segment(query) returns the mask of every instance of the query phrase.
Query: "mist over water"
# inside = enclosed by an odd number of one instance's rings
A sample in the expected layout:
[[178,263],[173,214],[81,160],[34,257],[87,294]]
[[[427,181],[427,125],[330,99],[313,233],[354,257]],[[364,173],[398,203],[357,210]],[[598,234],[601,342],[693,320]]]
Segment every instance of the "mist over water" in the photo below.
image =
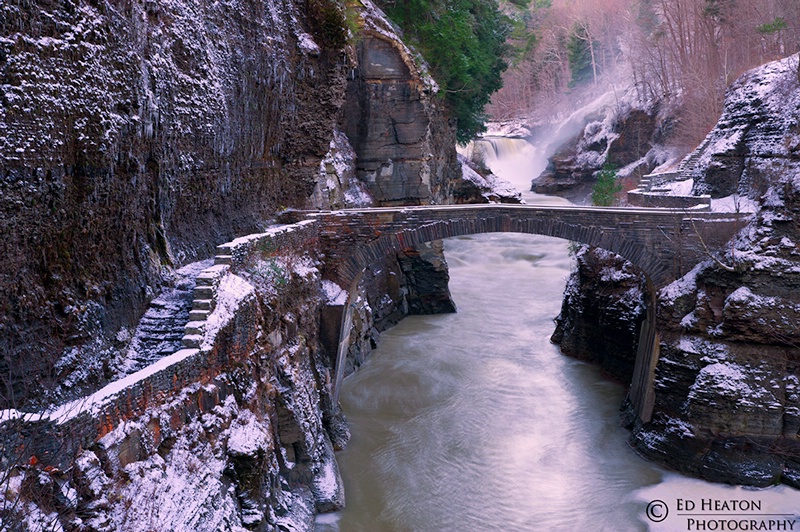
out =
[[[637,456],[627,444],[628,431],[619,426],[619,408],[626,388],[604,378],[594,366],[565,357],[549,342],[571,264],[566,241],[533,235],[489,234],[445,240],[445,250],[451,273],[451,290],[459,309],[457,314],[409,317],[382,335],[380,345],[367,362],[344,382],[341,401],[353,434],[347,449],[337,455],[345,485],[347,509],[318,519],[317,531],[460,531],[687,530],[685,519],[675,516],[676,499],[700,498],[763,500],[772,511],[797,511],[798,492],[785,487],[757,491],[712,484],[668,473]],[[646,518],[647,503],[658,498],[673,509],[670,518],[656,525]],[[527,194],[528,202],[562,203],[566,200]]]

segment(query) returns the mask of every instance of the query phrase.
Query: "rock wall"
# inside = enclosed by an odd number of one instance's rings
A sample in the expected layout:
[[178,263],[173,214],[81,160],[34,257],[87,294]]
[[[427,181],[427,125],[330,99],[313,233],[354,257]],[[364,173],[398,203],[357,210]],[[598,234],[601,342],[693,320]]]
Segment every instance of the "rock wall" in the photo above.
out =
[[[317,164],[327,150],[344,96],[346,69],[344,18],[338,5],[326,0],[314,3],[316,11],[294,2],[277,1],[191,2],[26,2],[11,0],[0,7],[0,231],[4,235],[0,249],[5,259],[0,267],[0,331],[3,372],[18,384],[26,374],[37,376],[36,388],[51,380],[54,357],[71,348],[89,351],[91,341],[137,322],[171,268],[210,255],[216,244],[255,230],[281,206],[303,206],[314,185]],[[31,392],[4,379],[3,398],[16,403]],[[320,10],[340,15],[341,36],[334,31],[336,17],[324,19]]]
[[[242,234],[260,231],[278,211],[288,207],[336,208],[387,203],[447,203],[451,181],[462,175],[456,160],[454,130],[434,94],[439,90],[371,1],[348,7],[349,26],[343,6],[334,0],[300,3],[275,0],[248,2],[94,3],[81,0],[59,4],[11,1],[0,6],[0,227],[4,236],[0,249],[6,259],[0,267],[0,407],[63,400],[85,393],[112,378],[116,371],[106,362],[128,348],[130,333],[152,299],[169,285],[173,269],[212,254],[216,245]],[[67,388],[70,367],[94,368]]]
[[[657,324],[660,337],[660,358],[656,369],[654,414],[651,422],[632,425],[632,443],[641,454],[681,471],[714,481],[763,486],[779,482],[800,486],[800,347],[800,246],[800,115],[800,91],[796,56],[749,71],[729,89],[723,115],[696,155],[694,192],[707,192],[715,197],[736,193],[758,203],[759,209],[752,222],[739,233],[722,253],[716,254],[658,293]],[[615,272],[601,270],[584,281],[575,275],[569,285],[592,286]],[[609,304],[596,296],[579,293],[579,301],[597,298],[588,315],[602,315]],[[588,341],[581,344],[584,356],[602,357],[602,343],[599,354]],[[580,321],[563,335],[582,336],[583,326]],[[618,329],[629,324],[624,315]],[[569,325],[562,312],[561,324]],[[625,301],[624,295],[614,305]]]
[[[380,341],[380,333],[398,322],[407,315],[434,314],[456,312],[456,307],[449,290],[449,270],[444,256],[442,240],[438,240],[412,248],[367,268],[358,285],[354,303],[353,324],[344,375],[348,375],[358,368],[378,345]],[[344,310],[342,301],[336,307],[337,311],[332,315],[333,327],[337,326]]]
[[456,146],[455,130],[444,110],[442,101],[436,98],[437,86],[420,61],[402,42],[393,28],[369,3],[370,9],[362,11],[358,21],[360,27],[359,38],[356,44],[357,66],[350,75],[341,126],[356,148],[356,176],[364,182],[377,205],[394,205],[446,203],[451,195],[451,180],[460,175],[460,166],[451,147]]
[[680,469],[716,481],[766,485],[781,481],[800,487],[800,401],[798,391],[800,368],[800,246],[800,115],[800,81],[796,76],[797,55],[750,71],[729,88],[722,118],[701,147],[695,172],[695,191],[711,193],[713,197],[738,193],[760,204],[755,220],[739,234],[722,258],[698,265],[694,271],[661,291],[658,322],[662,331],[661,361],[657,369],[656,416],[651,424],[634,428],[633,440],[642,453]]
[[[348,429],[330,394],[335,352],[326,351],[326,307],[316,239],[304,234],[300,245],[258,247],[263,236],[233,242],[223,263],[212,302],[197,294],[209,287],[181,277],[179,289],[196,293],[182,343],[189,346],[91,394],[116,376],[113,364],[130,340],[130,330],[177,266],[211,255],[216,245],[238,235],[262,230],[285,207],[339,208],[388,202],[433,203],[449,201],[450,181],[460,177],[452,128],[434,96],[437,88],[370,1],[349,7],[358,27],[348,26],[343,5],[332,1],[278,2],[183,3],[9,2],[0,6],[0,222],[6,261],[0,269],[0,404],[33,410],[36,403],[82,397],[43,417],[6,411],[0,421],[2,508],[0,522],[36,529],[108,530],[170,528],[201,530],[311,530],[315,513],[341,509],[344,499],[333,451],[347,443]],[[429,312],[448,306],[446,262],[435,244],[388,259],[365,276],[363,318],[353,337],[368,340],[365,357],[380,331],[410,312]],[[388,132],[398,137],[389,152],[375,155],[374,135],[384,140]],[[376,60],[405,68],[400,77],[373,67]],[[90,369],[77,386],[69,368]],[[363,171],[380,161],[380,179]]]
[[562,353],[572,357],[598,363],[603,370],[615,379],[627,383],[631,383],[638,348],[641,325],[646,316],[646,282],[640,270],[621,257],[601,249],[582,246],[575,253],[576,267],[572,272],[568,281],[562,306],[551,341],[560,345]]

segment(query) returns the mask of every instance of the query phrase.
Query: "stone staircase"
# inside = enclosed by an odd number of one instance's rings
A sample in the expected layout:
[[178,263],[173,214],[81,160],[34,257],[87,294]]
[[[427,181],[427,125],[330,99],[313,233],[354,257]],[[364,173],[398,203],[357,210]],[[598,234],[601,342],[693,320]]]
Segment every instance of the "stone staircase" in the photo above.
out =
[[150,306],[140,320],[137,326],[124,357],[117,365],[119,377],[132,374],[162,358],[172,354],[184,347],[185,325],[190,320],[197,288],[196,276],[212,262],[207,260],[188,265],[175,272],[174,286],[165,290],[150,302]]
[[710,136],[707,136],[699,145],[682,160],[674,171],[664,172],[644,175],[639,182],[639,190],[646,192],[657,192],[660,187],[667,183],[684,181],[692,178],[697,163],[711,140]]
[[213,311],[216,305],[218,287],[222,278],[230,268],[231,259],[230,255],[217,255],[214,260],[214,265],[205,269],[196,277],[191,308],[183,331],[182,342],[183,347],[190,348],[199,348],[203,340],[207,318]]

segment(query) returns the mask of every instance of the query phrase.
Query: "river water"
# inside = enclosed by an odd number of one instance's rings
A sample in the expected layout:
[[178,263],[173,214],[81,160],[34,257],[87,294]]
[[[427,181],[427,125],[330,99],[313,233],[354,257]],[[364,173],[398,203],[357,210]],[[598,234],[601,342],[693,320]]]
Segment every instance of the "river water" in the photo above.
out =
[[[565,357],[549,342],[571,264],[566,241],[533,235],[491,234],[445,240],[445,248],[451,274],[451,290],[459,310],[456,314],[410,317],[382,335],[380,344],[365,365],[345,380],[340,398],[353,434],[347,449],[337,455],[345,487],[348,508],[341,512],[318,518],[317,532],[436,531],[687,530],[688,518],[676,516],[678,499],[700,502],[705,499],[761,501],[762,512],[797,513],[799,492],[783,487],[757,491],[712,484],[669,473],[637,456],[627,445],[628,431],[619,427],[619,406],[626,390],[605,378],[594,366]],[[657,525],[647,518],[648,502],[662,500],[672,514]],[[527,202],[559,203],[565,200],[527,194]],[[656,506],[655,518],[664,512]]]

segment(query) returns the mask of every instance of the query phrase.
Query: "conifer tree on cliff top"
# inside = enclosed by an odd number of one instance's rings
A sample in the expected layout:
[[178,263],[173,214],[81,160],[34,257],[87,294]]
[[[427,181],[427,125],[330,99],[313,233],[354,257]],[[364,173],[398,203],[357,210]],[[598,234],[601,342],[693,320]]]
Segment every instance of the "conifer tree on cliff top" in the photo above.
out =
[[500,11],[496,0],[397,0],[393,2],[384,0],[382,6],[392,20],[403,28],[406,37],[419,49],[430,66],[434,77],[441,87],[446,101],[457,123],[457,142],[464,144],[484,129],[485,116],[484,108],[493,93],[502,86],[501,74],[508,66],[504,58],[510,50],[505,41],[511,30],[510,20]]

